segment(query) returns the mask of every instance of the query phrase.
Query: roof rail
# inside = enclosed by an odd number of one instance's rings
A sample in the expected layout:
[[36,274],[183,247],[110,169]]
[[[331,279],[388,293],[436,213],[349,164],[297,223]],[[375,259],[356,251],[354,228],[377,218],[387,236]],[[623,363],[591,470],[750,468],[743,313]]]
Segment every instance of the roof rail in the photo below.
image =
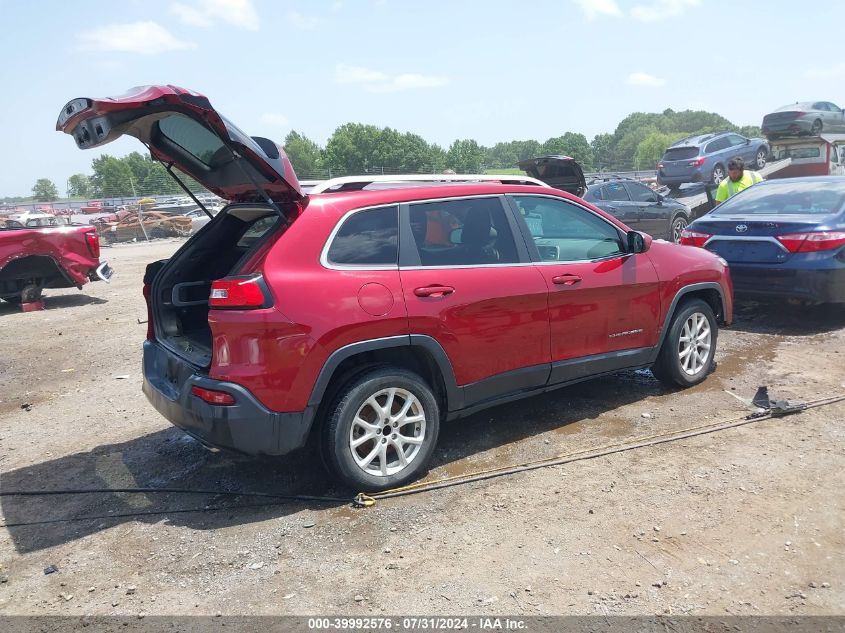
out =
[[631,181],[635,181],[636,179],[629,176],[625,176],[616,174],[602,174],[590,178],[587,183],[588,185],[597,183],[598,182],[607,182],[621,180]]
[[339,177],[323,181],[310,190],[308,194],[348,191],[359,191],[374,183],[393,183],[400,185],[407,183],[407,187],[418,186],[418,183],[433,183],[492,182],[504,184],[514,184],[540,186],[550,189],[550,185],[539,180],[525,175],[469,174],[395,174],[393,175],[364,175]]

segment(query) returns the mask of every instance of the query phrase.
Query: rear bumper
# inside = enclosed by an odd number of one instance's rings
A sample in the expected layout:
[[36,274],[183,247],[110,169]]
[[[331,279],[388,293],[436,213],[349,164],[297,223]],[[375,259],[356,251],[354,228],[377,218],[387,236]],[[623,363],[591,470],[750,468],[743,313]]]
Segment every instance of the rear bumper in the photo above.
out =
[[695,183],[702,182],[703,178],[703,173],[697,169],[695,171],[682,175],[669,176],[658,173],[657,178],[658,184],[663,185],[675,185],[687,183]]
[[[143,392],[155,408],[174,425],[208,446],[250,454],[282,455],[305,445],[312,423],[314,411],[311,407],[299,412],[277,412],[267,409],[245,388],[237,384],[210,379],[197,369],[156,342],[146,341],[143,346]],[[193,386],[229,393],[235,398],[236,403],[230,406],[212,405],[191,394]]]
[[737,297],[748,296],[779,297],[811,301],[815,303],[845,303],[845,266],[835,268],[813,269],[791,267],[787,268],[782,265],[746,265],[731,263],[730,267],[735,293]]
[[802,133],[810,133],[814,119],[801,119],[772,123],[766,123],[761,127],[763,134],[768,136],[773,135],[786,135]]

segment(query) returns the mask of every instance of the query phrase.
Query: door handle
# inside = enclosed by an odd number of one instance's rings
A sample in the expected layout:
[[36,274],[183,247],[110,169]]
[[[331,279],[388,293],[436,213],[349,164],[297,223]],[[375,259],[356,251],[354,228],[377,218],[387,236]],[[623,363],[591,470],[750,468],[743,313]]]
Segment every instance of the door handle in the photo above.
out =
[[442,297],[451,294],[455,291],[454,287],[439,285],[431,285],[433,286],[419,287],[414,289],[414,294],[419,297]]
[[571,286],[579,283],[582,279],[580,276],[572,274],[564,274],[552,278],[553,283],[557,285],[564,285]]
[[618,211],[618,207],[614,206],[607,206],[607,209],[610,211]]

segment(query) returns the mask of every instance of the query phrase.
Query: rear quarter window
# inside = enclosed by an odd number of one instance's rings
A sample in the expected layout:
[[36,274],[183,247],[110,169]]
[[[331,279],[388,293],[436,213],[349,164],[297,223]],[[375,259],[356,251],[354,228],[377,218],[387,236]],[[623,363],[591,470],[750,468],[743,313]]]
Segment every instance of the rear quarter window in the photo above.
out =
[[398,266],[398,206],[388,206],[358,211],[346,217],[332,240],[327,255],[328,262],[332,264],[362,266],[374,265],[383,266]]

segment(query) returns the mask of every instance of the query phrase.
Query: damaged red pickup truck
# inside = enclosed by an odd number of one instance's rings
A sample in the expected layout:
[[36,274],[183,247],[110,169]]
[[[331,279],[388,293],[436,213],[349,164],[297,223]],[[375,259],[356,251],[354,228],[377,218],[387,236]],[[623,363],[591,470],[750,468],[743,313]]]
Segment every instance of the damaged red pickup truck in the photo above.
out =
[[26,228],[13,221],[0,221],[0,298],[11,303],[31,303],[39,301],[43,288],[81,288],[86,282],[100,280],[108,281],[113,271],[106,262],[100,262],[100,245],[95,229],[89,226],[40,227]]

